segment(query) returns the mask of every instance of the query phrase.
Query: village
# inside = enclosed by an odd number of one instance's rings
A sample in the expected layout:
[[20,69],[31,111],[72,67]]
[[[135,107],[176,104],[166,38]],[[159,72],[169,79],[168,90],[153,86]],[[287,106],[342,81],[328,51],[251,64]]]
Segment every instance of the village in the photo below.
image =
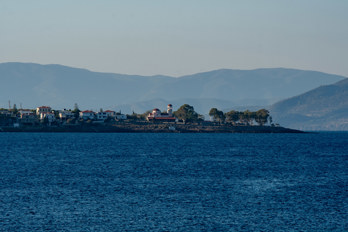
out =
[[107,110],[103,111],[102,108],[98,113],[91,110],[87,110],[81,111],[77,108],[70,110],[65,109],[61,110],[54,110],[49,106],[40,106],[35,109],[0,109],[0,126],[12,126],[14,127],[43,125],[48,126],[56,126],[76,124],[87,122],[97,124],[112,122],[117,122],[137,119],[151,122],[155,121],[160,122],[177,122],[178,120],[173,114],[173,108],[170,103],[167,107],[167,112],[162,112],[157,108],[150,112],[140,115],[134,113],[130,115],[123,114],[112,110]]
[[178,119],[173,114],[173,109],[171,103],[167,107],[167,112],[162,112],[156,108],[149,112],[141,115],[133,113],[132,115],[127,115],[117,111],[108,110],[96,112],[89,110],[80,111],[76,106],[74,110],[68,109],[58,110],[54,110],[49,106],[41,106],[34,109],[16,109],[16,106],[12,109],[0,109],[0,126],[11,126],[15,127],[44,125],[45,126],[61,126],[85,123],[100,124],[127,121],[133,121],[164,122],[178,122]]

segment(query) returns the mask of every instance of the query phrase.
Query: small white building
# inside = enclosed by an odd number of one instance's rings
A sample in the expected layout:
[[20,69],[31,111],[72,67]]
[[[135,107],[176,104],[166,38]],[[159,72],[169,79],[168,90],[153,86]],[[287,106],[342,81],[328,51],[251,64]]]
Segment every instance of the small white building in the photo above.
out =
[[70,118],[73,118],[74,117],[74,113],[70,110],[63,110],[59,111],[59,118],[62,120],[66,120]]
[[116,112],[114,111],[108,110],[104,112],[106,113],[108,117],[110,117],[114,118],[116,116]]
[[95,112],[87,110],[85,111],[81,111],[79,114],[80,118],[82,118],[84,120],[90,120],[88,119],[92,120],[95,119]]
[[108,117],[108,113],[103,111],[99,112],[96,114],[96,116],[97,120],[100,121],[105,121]]
[[47,119],[49,124],[50,124],[56,120],[54,113],[50,112],[52,111],[51,107],[47,106],[41,106],[36,108],[36,113],[39,117],[42,122],[45,119]]
[[21,117],[25,115],[29,115],[34,114],[34,112],[28,109],[21,109],[23,110],[19,110],[20,116]]
[[19,111],[20,115],[20,120],[21,124],[31,124],[33,125],[38,122],[37,116],[36,115],[33,111],[29,110],[21,110]]
[[116,113],[115,118],[118,120],[126,120],[127,119],[127,115],[119,113]]
[[48,123],[52,123],[52,122],[56,121],[56,118],[54,113],[41,113],[40,116],[40,120],[44,120],[47,119]]
[[47,106],[40,106],[42,107],[37,107],[36,109],[36,113],[37,115],[41,115],[43,112],[43,114],[51,112],[51,107]]

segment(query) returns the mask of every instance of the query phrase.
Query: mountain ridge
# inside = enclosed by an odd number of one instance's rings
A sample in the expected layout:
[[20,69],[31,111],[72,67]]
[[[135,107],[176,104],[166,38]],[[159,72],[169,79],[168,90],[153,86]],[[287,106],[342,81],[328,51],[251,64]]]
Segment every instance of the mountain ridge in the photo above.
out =
[[[192,99],[192,102],[201,102],[200,105],[204,105],[204,99],[210,99],[211,103],[204,107],[197,107],[197,111],[204,114],[209,107],[214,107],[213,103],[221,100],[220,108],[229,108],[242,105],[269,105],[283,99],[298,95],[324,84],[332,84],[346,77],[313,71],[281,68],[265,68],[249,70],[220,69],[177,77],[162,75],[147,76],[111,73],[94,72],[87,69],[77,68],[56,64],[43,65],[34,63],[27,63],[9,62],[0,64],[0,107],[6,107],[8,99],[17,104],[21,103],[28,108],[40,105],[50,105],[55,108],[67,108],[72,107],[74,103],[78,103],[81,109],[96,109],[110,107],[116,110],[120,105],[135,104],[143,102],[150,102],[155,99],[161,99],[168,102],[175,101],[179,104],[185,104],[185,99]],[[140,107],[139,110],[149,110]],[[177,108],[181,105],[175,105]]]
[[280,101],[271,106],[271,113],[275,121],[279,121],[282,125],[302,130],[348,130],[348,79],[344,79],[333,84],[321,86],[305,93],[291,98]]

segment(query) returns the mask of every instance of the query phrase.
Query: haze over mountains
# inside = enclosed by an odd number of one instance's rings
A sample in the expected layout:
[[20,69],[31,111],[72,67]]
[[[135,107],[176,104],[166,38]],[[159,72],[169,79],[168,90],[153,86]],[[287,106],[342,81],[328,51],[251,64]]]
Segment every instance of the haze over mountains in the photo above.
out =
[[271,107],[271,113],[275,121],[281,122],[283,126],[304,130],[348,130],[348,78],[331,85],[322,86],[298,96],[278,102]]
[[319,86],[335,83],[345,77],[311,71],[278,68],[274,69],[236,70],[223,69],[176,78],[167,76],[142,76],[92,72],[87,70],[58,65],[43,65],[27,63],[0,63],[1,92],[0,96],[2,100],[1,104],[6,106],[8,99],[17,104],[21,102],[28,107],[49,104],[56,108],[67,107],[77,103],[83,108],[95,108],[106,107],[151,101],[158,99],[169,101],[182,101],[182,105],[186,99],[193,99],[193,101],[209,101],[213,103],[217,101],[225,101],[226,107],[246,105],[268,105],[280,100],[300,94]]
[[[320,86],[332,84],[344,79],[346,77],[313,71],[279,68],[275,68],[248,70],[236,70],[224,69],[184,76],[178,78],[166,76],[144,76],[94,72],[87,70],[58,65],[44,65],[29,63],[0,63],[0,107],[8,108],[8,100],[18,105],[22,104],[24,108],[34,108],[41,105],[49,105],[56,109],[73,108],[75,102],[83,109],[111,109],[128,113],[134,112],[141,113],[156,107],[164,110],[168,103],[172,103],[175,109],[186,103],[193,105],[196,111],[202,114],[207,114],[210,108],[214,107],[225,110],[236,109],[240,107],[249,108],[256,106],[268,106],[282,100],[302,94]],[[276,113],[278,104],[272,108]],[[284,119],[280,115],[278,119]]]

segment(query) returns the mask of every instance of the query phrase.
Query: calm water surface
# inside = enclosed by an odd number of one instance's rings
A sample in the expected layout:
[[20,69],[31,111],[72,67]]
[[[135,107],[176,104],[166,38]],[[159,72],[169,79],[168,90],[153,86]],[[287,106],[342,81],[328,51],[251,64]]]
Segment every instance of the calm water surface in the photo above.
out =
[[67,133],[0,133],[0,231],[263,231],[348,231],[348,133],[288,134],[121,134]]

